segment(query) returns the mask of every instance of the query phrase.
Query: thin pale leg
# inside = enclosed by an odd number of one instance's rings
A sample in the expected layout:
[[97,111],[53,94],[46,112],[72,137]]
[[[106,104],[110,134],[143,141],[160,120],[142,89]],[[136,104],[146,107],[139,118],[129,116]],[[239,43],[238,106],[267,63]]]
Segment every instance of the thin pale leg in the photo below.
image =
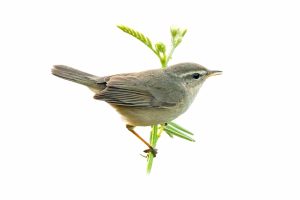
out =
[[134,126],[128,125],[126,125],[126,128],[131,132],[138,138],[146,145],[150,148],[146,150],[143,152],[147,153],[151,152],[153,155],[155,157],[157,153],[157,150],[155,149],[146,141],[136,132],[134,130]]

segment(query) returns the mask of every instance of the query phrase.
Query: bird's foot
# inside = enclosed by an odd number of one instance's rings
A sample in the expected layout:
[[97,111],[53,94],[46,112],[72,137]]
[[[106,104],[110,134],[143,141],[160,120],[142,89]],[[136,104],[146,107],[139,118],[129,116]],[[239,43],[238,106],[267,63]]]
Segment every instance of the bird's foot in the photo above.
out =
[[156,157],[157,151],[157,149],[151,147],[151,148],[144,150],[145,153],[150,153],[150,151],[153,155],[153,157]]

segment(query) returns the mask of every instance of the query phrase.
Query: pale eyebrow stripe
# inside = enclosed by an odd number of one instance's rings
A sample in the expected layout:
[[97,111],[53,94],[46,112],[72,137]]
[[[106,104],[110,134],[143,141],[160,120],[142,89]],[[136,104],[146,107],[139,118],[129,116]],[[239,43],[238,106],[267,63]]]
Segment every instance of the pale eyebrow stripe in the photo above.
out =
[[183,74],[180,74],[179,77],[184,77],[190,75],[194,73],[199,73],[201,75],[205,75],[207,72],[204,70],[192,70],[190,71],[189,71]]

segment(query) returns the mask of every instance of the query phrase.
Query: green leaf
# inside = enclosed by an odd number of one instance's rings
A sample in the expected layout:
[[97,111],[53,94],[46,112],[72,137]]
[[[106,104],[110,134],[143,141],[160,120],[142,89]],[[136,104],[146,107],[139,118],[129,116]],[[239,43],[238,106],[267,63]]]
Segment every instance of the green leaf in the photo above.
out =
[[133,29],[123,25],[117,25],[118,28],[139,40],[147,46],[153,51],[156,51],[153,48],[153,46],[151,40],[143,34]]
[[170,138],[174,138],[174,136],[171,132],[165,131],[165,130],[164,128],[165,133],[167,133]]
[[166,52],[166,48],[165,44],[164,44],[161,42],[158,43],[157,42],[155,46],[157,51],[165,54]]
[[181,37],[184,37],[187,32],[187,29],[183,29],[181,33]]
[[195,135],[194,134],[181,126],[173,122],[169,122],[167,126],[168,127],[169,126],[176,127],[174,128],[178,129],[183,132],[187,133],[191,135]]
[[169,134],[172,134],[176,136],[190,141],[195,142],[195,140],[187,135],[186,135],[183,133],[171,127],[165,127],[164,131],[167,132],[169,132]]
[[175,27],[171,27],[170,29],[171,35],[174,39],[178,34],[179,32],[179,28]]

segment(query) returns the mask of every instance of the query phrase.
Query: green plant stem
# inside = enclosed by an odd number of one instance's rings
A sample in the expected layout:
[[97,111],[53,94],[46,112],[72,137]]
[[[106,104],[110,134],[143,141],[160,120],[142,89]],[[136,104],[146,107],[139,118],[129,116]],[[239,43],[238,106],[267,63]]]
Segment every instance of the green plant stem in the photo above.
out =
[[[177,48],[173,45],[172,46],[172,47],[170,51],[168,57],[167,55],[166,63],[168,63],[170,59],[171,59],[175,49]],[[166,65],[165,67],[167,67]],[[164,67],[163,66],[163,68],[164,68]]]
[[[164,130],[165,126],[163,125],[155,125],[151,126],[152,130],[151,128],[150,141],[150,145],[154,148],[155,148],[158,140],[160,136]],[[149,152],[147,158],[148,163],[147,164],[147,173],[149,174],[151,172],[154,156],[152,152]]]
[[161,65],[162,63],[162,67],[164,70],[167,66],[167,62],[168,63],[166,54],[165,53],[163,57],[160,57]]
[[[152,130],[151,128],[150,140],[150,144],[154,149],[156,146],[156,144],[158,140],[158,125],[155,125],[151,126]],[[149,174],[151,172],[154,156],[152,152],[149,152],[147,156],[147,173]]]

